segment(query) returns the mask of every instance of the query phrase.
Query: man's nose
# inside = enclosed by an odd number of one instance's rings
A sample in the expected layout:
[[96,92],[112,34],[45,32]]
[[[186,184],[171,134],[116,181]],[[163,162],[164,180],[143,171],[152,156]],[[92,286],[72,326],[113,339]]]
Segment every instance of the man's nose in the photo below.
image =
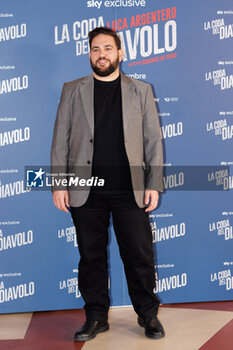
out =
[[102,59],[105,55],[105,52],[102,50],[101,49],[99,54]]

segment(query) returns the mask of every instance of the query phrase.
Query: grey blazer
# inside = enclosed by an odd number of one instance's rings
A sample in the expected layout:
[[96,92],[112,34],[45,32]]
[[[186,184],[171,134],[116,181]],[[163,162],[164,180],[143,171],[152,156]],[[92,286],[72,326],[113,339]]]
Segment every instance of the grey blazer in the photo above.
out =
[[[161,193],[163,189],[162,178],[162,168],[163,160],[160,125],[151,87],[149,84],[128,77],[121,73],[122,108],[124,139],[125,147],[130,167],[132,183],[135,199],[139,207],[145,207],[144,200],[144,195],[145,189],[159,190]],[[58,108],[55,124],[51,152],[51,160],[52,172],[57,172],[56,165],[71,173],[78,167],[78,169],[85,169],[85,175],[80,171],[76,175],[80,177],[91,178],[92,168],[94,128],[94,83],[93,74],[64,84]],[[82,206],[86,201],[90,191],[89,187],[84,188],[80,186],[67,187],[69,192],[70,206]],[[52,191],[62,189],[54,185]]]

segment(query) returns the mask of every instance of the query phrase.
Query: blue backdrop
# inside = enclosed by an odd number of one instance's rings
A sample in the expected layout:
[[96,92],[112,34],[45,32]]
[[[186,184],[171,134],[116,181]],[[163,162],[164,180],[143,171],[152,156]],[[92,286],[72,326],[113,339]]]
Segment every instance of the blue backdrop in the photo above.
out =
[[[0,313],[44,310],[81,308],[83,303],[77,284],[78,263],[79,257],[74,228],[70,215],[58,211],[53,205],[51,193],[47,191],[31,191],[25,189],[24,166],[36,169],[48,165],[54,121],[63,83],[91,73],[88,55],[88,31],[97,26],[107,25],[119,31],[125,51],[124,61],[121,68],[125,74],[152,84],[156,104],[159,112],[164,149],[164,164],[168,166],[164,176],[165,191],[161,198],[159,207],[150,216],[156,260],[158,286],[157,291],[162,303],[229,300],[233,297],[233,213],[232,196],[233,178],[231,174],[232,165],[233,109],[232,95],[233,81],[233,12],[231,0],[196,2],[158,0],[154,2],[147,0],[60,1],[2,0],[0,10],[0,155]],[[109,282],[112,306],[130,304],[125,277],[113,231],[110,227],[109,263],[110,267],[110,277]],[[192,166],[192,185],[186,186],[188,179],[182,167],[178,170],[173,166]],[[228,172],[217,169],[205,173],[205,178],[201,177],[202,166],[224,166]],[[212,190],[202,183],[215,184]]]

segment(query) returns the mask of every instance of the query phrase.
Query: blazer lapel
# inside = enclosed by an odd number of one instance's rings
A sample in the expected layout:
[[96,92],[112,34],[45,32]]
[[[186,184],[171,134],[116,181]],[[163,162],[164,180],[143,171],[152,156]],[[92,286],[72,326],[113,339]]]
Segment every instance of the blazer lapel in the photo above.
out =
[[89,75],[85,80],[83,80],[80,90],[81,98],[83,105],[86,117],[88,121],[91,130],[92,138],[94,135],[94,82],[93,75]]
[[125,75],[121,73],[121,85],[122,103],[122,107],[123,127],[125,132],[127,129],[128,122],[131,114],[131,111],[133,103],[134,91],[134,87],[131,83],[130,79],[128,79]]

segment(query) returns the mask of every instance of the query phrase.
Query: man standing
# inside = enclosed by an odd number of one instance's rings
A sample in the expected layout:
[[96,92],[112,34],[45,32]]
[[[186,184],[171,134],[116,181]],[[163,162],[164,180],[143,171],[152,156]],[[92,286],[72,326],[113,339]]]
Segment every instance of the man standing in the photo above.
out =
[[65,166],[69,170],[76,166],[83,167],[89,177],[99,175],[105,179],[105,185],[102,189],[97,187],[59,190],[53,189],[53,199],[56,207],[66,212],[70,209],[76,230],[80,255],[78,285],[85,303],[86,323],[74,335],[74,341],[85,341],[94,338],[96,334],[109,330],[108,311],[110,303],[108,292],[108,275],[107,252],[109,219],[112,212],[114,229],[125,271],[129,293],[134,309],[138,315],[138,324],[145,329],[145,334],[151,338],[162,338],[165,334],[163,328],[157,317],[159,301],[154,293],[155,278],[152,236],[148,213],[156,208],[160,192],[162,192],[162,149],[160,131],[157,113],[150,85],[130,78],[119,72],[119,63],[123,57],[120,40],[117,34],[110,29],[102,27],[93,29],[89,34],[90,60],[93,74],[64,84],[56,119],[51,154],[51,166]]

